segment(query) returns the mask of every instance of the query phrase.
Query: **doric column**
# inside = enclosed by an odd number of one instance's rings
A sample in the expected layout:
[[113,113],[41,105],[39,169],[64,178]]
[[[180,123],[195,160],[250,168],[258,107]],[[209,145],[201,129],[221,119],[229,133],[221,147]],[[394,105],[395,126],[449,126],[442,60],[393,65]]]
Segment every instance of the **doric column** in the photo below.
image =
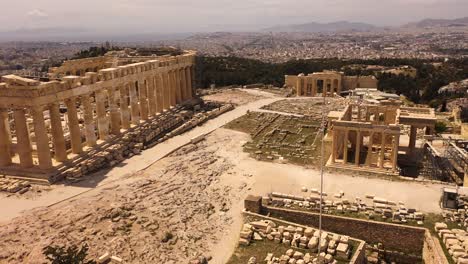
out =
[[177,104],[177,96],[176,81],[175,70],[171,70],[169,76],[170,74],[170,97],[171,101],[170,102],[172,107],[176,106]]
[[139,111],[139,107],[138,96],[136,88],[136,84],[133,82],[130,83],[129,91],[131,110],[131,123],[134,125],[139,125],[140,121]]
[[129,101],[128,88],[129,84],[125,84],[120,87],[120,108],[121,118],[122,128],[125,129],[129,129],[130,127],[130,120]]
[[96,145],[97,137],[96,137],[94,120],[93,111],[93,107],[91,101],[90,95],[89,94],[81,96],[81,102],[83,107],[84,127],[85,136],[86,140],[86,144],[88,147],[92,147]]
[[69,126],[70,136],[72,149],[72,153],[77,154],[81,153],[82,151],[82,146],[80,129],[79,124],[76,107],[75,98],[70,98],[65,101],[67,109],[68,124]]
[[372,162],[372,158],[373,154],[372,150],[373,146],[373,142],[374,132],[371,132],[369,138],[368,152],[367,157],[367,166],[371,166]]
[[314,96],[314,98],[317,94],[317,80],[314,78],[312,78],[312,96]]
[[106,140],[109,134],[109,120],[106,111],[106,106],[105,104],[107,100],[107,94],[102,90],[95,92],[96,110],[99,139],[102,140]]
[[187,89],[190,100],[191,99],[194,97],[193,83],[193,79],[192,79],[194,75],[193,76],[192,66],[188,66],[186,69],[187,85]]
[[148,97],[149,113],[152,117],[153,116],[157,113],[156,101],[155,84],[155,80],[154,75],[148,78]]
[[162,74],[157,74],[155,78],[156,90],[155,88],[156,98],[156,108],[157,113],[161,113],[164,109],[164,86]]
[[170,97],[169,76],[169,72],[166,72],[161,75],[162,76],[163,90],[162,88],[163,94],[163,109],[165,110],[169,110],[170,108]]
[[186,73],[185,68],[182,68],[178,71],[180,71],[181,80],[180,80],[181,82],[182,100],[185,101],[189,99],[188,97],[187,88]]
[[410,153],[414,151],[416,143],[416,139],[417,129],[415,126],[411,125],[410,131],[409,146]]
[[343,164],[347,164],[348,156],[348,141],[349,129],[345,128],[344,142],[343,147]]
[[337,130],[338,129],[334,127],[331,132],[332,132],[332,149],[331,158],[331,162],[334,163],[336,162],[336,152],[337,142],[337,134],[340,132]]
[[361,107],[359,104],[358,106],[357,109],[358,107],[357,117],[357,121],[361,121]]
[[49,106],[49,111],[51,128],[52,140],[55,154],[54,157],[57,162],[62,162],[67,160],[67,152],[62,123],[61,115],[60,111],[60,107],[58,103],[54,103]]
[[180,104],[182,101],[182,94],[181,87],[180,83],[181,79],[179,68],[177,68],[173,71],[174,73],[174,78],[175,86],[174,84],[175,90],[176,100],[176,104]]
[[392,161],[392,165],[393,171],[396,171],[397,169],[397,160],[398,156],[399,140],[400,135],[398,134],[399,135],[394,135],[393,150]]
[[381,146],[380,153],[380,168],[383,168],[384,164],[384,160],[385,156],[384,157],[385,151],[385,142],[386,136],[385,132],[382,132]]
[[298,97],[302,95],[301,91],[301,87],[300,76],[297,76],[296,83],[296,94]]
[[11,141],[9,127],[8,113],[7,110],[0,110],[0,162],[0,166],[7,166],[11,164],[12,163],[11,152]]
[[139,95],[140,115],[141,119],[143,120],[147,120],[148,118],[148,107],[147,90],[148,82],[147,80],[143,80],[143,81],[138,83],[139,85],[138,89]]
[[342,86],[341,79],[338,79],[338,83],[337,92],[338,96],[340,94],[342,90]]
[[43,106],[37,106],[32,109],[33,122],[35,137],[36,142],[37,154],[39,164],[39,168],[44,169],[48,169],[52,168],[52,160],[49,145],[49,141],[45,124],[44,119],[43,110]]
[[29,132],[26,121],[25,112],[22,108],[19,110],[14,110],[15,127],[17,139],[17,152],[19,156],[20,162],[20,166],[24,168],[28,168],[33,166],[32,152],[32,148],[30,143]]
[[356,131],[356,143],[355,160],[355,165],[358,166],[359,166],[360,155],[361,143],[361,131],[357,130],[359,131]]
[[120,124],[121,118],[121,114],[120,112],[117,104],[118,98],[117,99],[118,94],[116,89],[118,89],[116,87],[112,87],[107,89],[107,91],[109,102],[110,123],[111,130],[112,134],[116,135],[120,133],[120,129],[121,125]]

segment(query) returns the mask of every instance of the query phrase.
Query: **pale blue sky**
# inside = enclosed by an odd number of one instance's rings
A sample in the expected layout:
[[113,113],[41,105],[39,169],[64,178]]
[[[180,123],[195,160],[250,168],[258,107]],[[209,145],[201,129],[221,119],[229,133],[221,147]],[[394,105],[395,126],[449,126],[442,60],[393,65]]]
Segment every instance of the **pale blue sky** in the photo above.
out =
[[0,0],[2,11],[0,18],[0,31],[6,31],[27,28],[47,28],[51,27],[68,28],[80,28],[121,32],[159,32],[163,33],[232,30],[253,30],[274,25],[313,22],[329,22],[343,20],[372,23],[378,25],[398,25],[426,18],[456,18],[468,15],[468,0],[77,0],[73,1],[53,0]]

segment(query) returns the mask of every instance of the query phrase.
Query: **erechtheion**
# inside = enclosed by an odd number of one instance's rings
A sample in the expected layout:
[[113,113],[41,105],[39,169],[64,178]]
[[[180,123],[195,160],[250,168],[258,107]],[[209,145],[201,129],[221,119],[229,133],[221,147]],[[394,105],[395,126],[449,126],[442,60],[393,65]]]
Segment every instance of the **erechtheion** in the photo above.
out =
[[285,75],[285,87],[295,88],[297,96],[315,96],[319,95],[328,96],[332,96],[336,93],[339,94],[343,91],[349,91],[358,88],[377,88],[378,80],[373,76],[346,76],[344,73],[335,71],[325,71],[321,72],[317,72],[306,75],[302,74],[297,75]]
[[[131,56],[127,54],[113,54],[99,57],[66,61],[61,67],[50,69],[49,80],[42,81],[11,75],[1,77],[0,90],[0,107],[1,111],[0,134],[0,172],[4,174],[47,178],[78,166],[84,160],[96,154],[98,150],[106,149],[115,139],[135,130],[140,126],[160,117],[162,113],[170,113],[180,105],[192,99],[194,95],[192,88],[195,52],[187,51],[180,55],[174,56]],[[152,132],[160,132],[171,122],[167,119]]]
[[[425,129],[425,133],[430,135],[434,133],[436,120],[434,109],[428,108],[402,107],[400,100],[383,100],[376,104],[372,104],[360,102],[355,102],[351,103],[341,112],[330,112],[329,116],[332,145],[331,155],[329,160],[327,166],[331,168],[341,168],[356,171],[398,175],[398,154],[400,150],[405,150],[407,154],[411,154],[415,149],[417,129]],[[410,131],[408,145],[403,147],[400,143],[401,129],[402,125],[408,127]]]

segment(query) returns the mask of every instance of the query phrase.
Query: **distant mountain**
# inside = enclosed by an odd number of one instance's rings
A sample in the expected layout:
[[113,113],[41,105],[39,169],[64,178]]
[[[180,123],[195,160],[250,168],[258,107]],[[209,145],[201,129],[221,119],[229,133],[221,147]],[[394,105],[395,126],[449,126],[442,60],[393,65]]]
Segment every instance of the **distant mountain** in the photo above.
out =
[[81,28],[61,28],[25,28],[16,30],[0,32],[0,42],[13,41],[91,41],[107,41],[105,40],[122,42],[137,41],[158,41],[182,39],[192,35],[192,33],[176,33],[172,34],[166,33],[159,33],[117,32],[110,32],[103,30],[97,30]]
[[465,18],[449,19],[426,19],[416,22],[409,23],[405,25],[401,26],[404,28],[420,28],[441,27],[451,27],[464,26],[468,26],[468,17],[463,17]]
[[364,23],[343,21],[337,21],[339,22],[325,23],[320,23],[314,22],[302,24],[287,25],[283,25],[267,28],[261,31],[282,32],[307,32],[311,33],[322,32],[332,32],[355,31],[369,31],[377,29],[377,27],[373,25]]

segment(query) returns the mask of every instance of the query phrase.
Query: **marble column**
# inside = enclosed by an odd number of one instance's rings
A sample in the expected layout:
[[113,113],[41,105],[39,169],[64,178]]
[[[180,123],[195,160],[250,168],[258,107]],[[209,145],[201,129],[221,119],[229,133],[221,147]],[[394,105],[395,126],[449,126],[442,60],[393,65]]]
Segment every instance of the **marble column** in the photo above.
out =
[[9,127],[8,113],[7,110],[1,110],[0,113],[0,162],[0,166],[7,166],[11,164],[12,163],[11,152],[11,141]]
[[60,107],[58,103],[54,103],[49,106],[49,111],[51,127],[52,141],[55,153],[54,157],[57,162],[62,162],[67,160],[67,152],[62,123],[61,115],[60,111]]
[[109,132],[109,121],[106,110],[106,106],[105,104],[107,100],[107,94],[102,90],[95,92],[96,110],[99,139],[101,140],[105,140],[108,138]]
[[118,105],[119,98],[118,94],[119,96],[120,90],[118,93],[116,87],[112,87],[107,89],[108,101],[109,107],[110,121],[110,125],[111,133],[115,135],[119,134],[120,133],[121,121],[121,116]]
[[148,95],[149,115],[154,116],[156,115],[157,111],[156,101],[155,84],[155,80],[154,76],[152,76],[148,78]]
[[32,149],[30,141],[29,132],[26,121],[25,112],[22,108],[18,110],[14,110],[14,115],[15,127],[17,139],[17,152],[19,156],[20,162],[20,166],[24,168],[28,168],[33,166]]
[[347,129],[345,129],[344,136],[343,141],[344,139],[343,148],[343,164],[347,164],[348,156],[348,140],[349,130]]
[[163,109],[165,110],[169,110],[170,108],[171,101],[170,96],[170,85],[169,76],[169,72],[167,72],[162,74],[163,84],[163,94],[164,102]]
[[314,96],[314,98],[317,94],[317,81],[314,77],[312,80],[312,96]]
[[187,78],[188,94],[190,99],[192,99],[194,96],[195,91],[193,89],[193,79],[194,73],[193,75],[194,70],[192,70],[192,66],[188,66],[190,67],[187,67]]
[[93,108],[90,95],[88,94],[89,95],[85,95],[81,96],[81,102],[83,107],[84,129],[86,141],[86,145],[89,147],[92,147],[96,145],[97,137],[96,138],[94,119],[93,112]]
[[342,90],[342,86],[341,81],[342,80],[338,79],[338,83],[337,86],[338,84],[337,91],[338,96],[340,94]]
[[177,104],[177,94],[176,83],[175,70],[171,70],[169,75],[170,77],[170,99],[171,99],[170,103],[171,107],[175,107]]
[[358,105],[357,110],[358,108],[357,115],[357,121],[361,121],[361,110],[362,110],[360,105]]
[[302,96],[301,80],[299,76],[298,75],[296,82],[296,95],[298,96]]
[[362,139],[361,138],[361,131],[358,130],[356,133],[356,142],[355,159],[355,165],[358,166],[359,166],[360,157],[361,143]]
[[180,72],[178,68],[177,67],[174,71],[175,92],[176,98],[176,104],[180,104],[182,101],[182,94],[180,82],[181,78],[180,76]]
[[392,165],[393,171],[396,171],[397,169],[398,150],[399,146],[399,139],[400,135],[394,135],[394,139],[392,161]]
[[121,86],[120,87],[120,111],[122,128],[125,129],[129,129],[130,127],[130,118],[129,103],[129,99],[128,90],[129,84],[125,84]]
[[40,169],[49,169],[53,167],[52,162],[51,154],[49,146],[49,140],[46,128],[45,123],[43,112],[44,110],[42,106],[37,106],[32,109],[33,124],[35,136],[37,155]]
[[372,152],[373,146],[373,142],[374,132],[371,132],[369,136],[368,150],[367,157],[367,166],[371,166],[372,164],[373,150]]
[[384,167],[385,151],[385,145],[386,135],[383,131],[382,133],[381,145],[380,154],[380,161],[379,165],[381,169],[382,168]]
[[416,142],[417,128],[415,126],[411,125],[410,132],[409,144],[409,148],[410,152],[413,152],[415,148]]
[[161,74],[157,74],[155,78],[156,90],[155,88],[156,98],[156,112],[161,114],[164,109],[164,92],[163,78]]
[[75,98],[69,98],[69,99],[65,101],[67,109],[68,124],[70,133],[70,137],[72,149],[72,153],[77,154],[81,153],[82,152],[82,148],[81,135],[76,107]]
[[187,88],[186,73],[185,68],[181,68],[183,69],[180,69],[181,83],[182,97],[183,101],[189,100],[187,92]]
[[136,86],[136,83],[132,82],[130,83],[129,92],[130,99],[131,113],[131,123],[134,125],[139,125],[140,121],[140,117],[138,97]]
[[337,135],[340,132],[335,128],[334,128],[331,130],[332,134],[332,149],[331,158],[331,162],[334,163],[336,162],[336,152],[337,143],[336,145]]
[[148,101],[147,97],[148,81],[146,80],[142,80],[144,81],[139,82],[139,90],[138,88],[139,95],[140,115],[141,119],[144,120],[148,120]]

